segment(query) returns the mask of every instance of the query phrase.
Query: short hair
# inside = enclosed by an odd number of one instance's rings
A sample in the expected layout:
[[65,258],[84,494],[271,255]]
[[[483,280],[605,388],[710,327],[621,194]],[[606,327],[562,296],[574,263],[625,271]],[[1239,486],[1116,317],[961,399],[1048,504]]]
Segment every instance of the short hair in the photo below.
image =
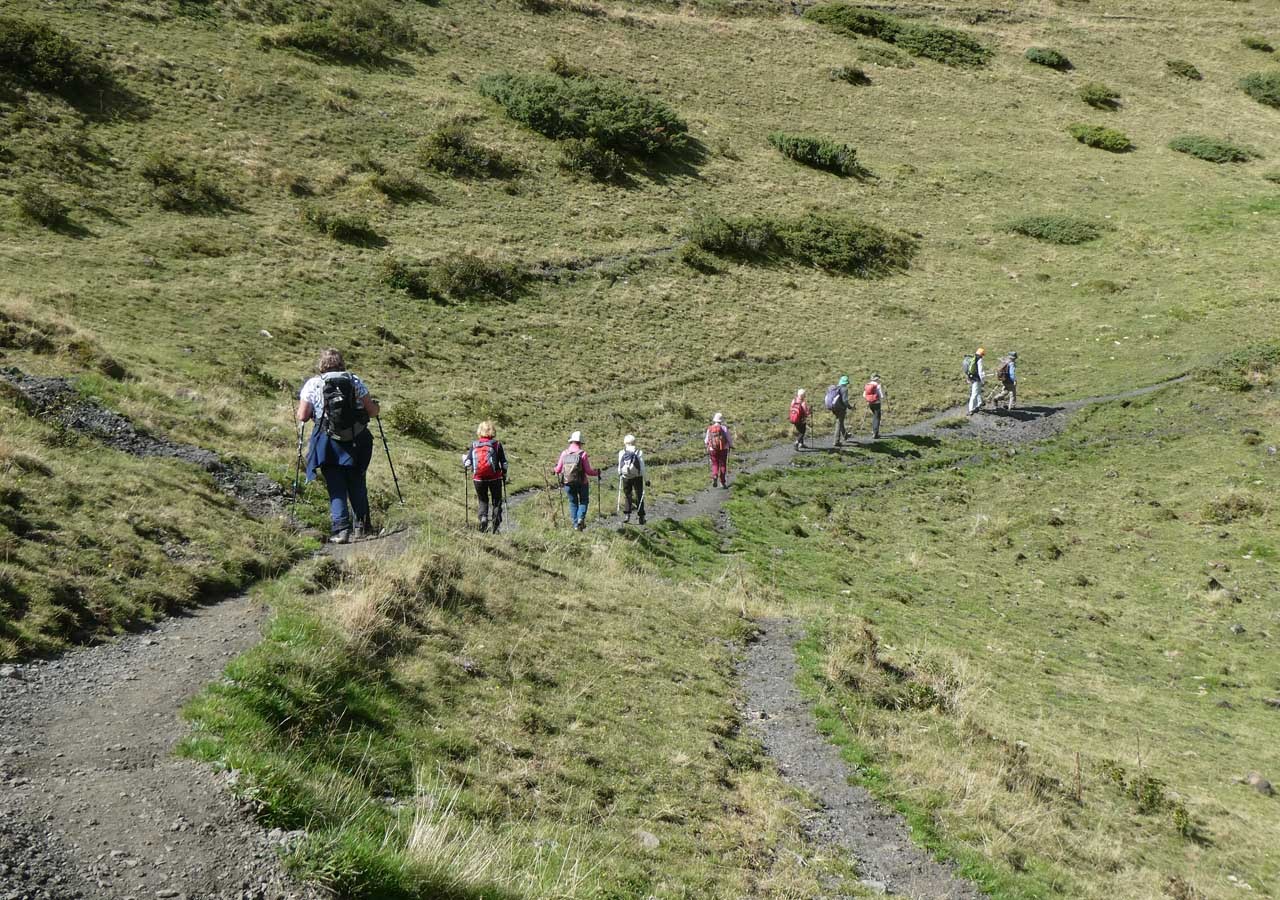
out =
[[496,436],[496,430],[492,421],[487,420],[480,423],[477,428],[477,436],[481,438],[491,438]]
[[342,354],[340,351],[334,348],[327,348],[321,352],[317,368],[319,373],[323,374],[328,372],[341,371],[345,371],[345,366]]

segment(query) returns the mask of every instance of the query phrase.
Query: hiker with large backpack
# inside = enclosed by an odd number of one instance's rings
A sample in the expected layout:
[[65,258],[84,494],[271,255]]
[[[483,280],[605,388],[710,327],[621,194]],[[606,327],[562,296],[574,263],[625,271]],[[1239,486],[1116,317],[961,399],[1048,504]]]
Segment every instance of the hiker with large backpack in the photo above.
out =
[[643,452],[637,448],[635,435],[627,434],[624,438],[624,446],[618,456],[617,468],[620,488],[625,502],[623,524],[629,524],[633,510],[637,512],[639,524],[644,525],[646,520],[645,493],[648,482],[647,468]]
[[314,420],[306,461],[307,481],[314,481],[317,469],[322,473],[330,499],[331,543],[343,544],[366,537],[372,532],[366,478],[373,451],[373,438],[368,426],[370,419],[380,414],[380,407],[363,382],[346,369],[341,352],[330,347],[320,354],[318,374],[307,381],[301,390],[297,414],[298,423]]
[[985,349],[979,346],[974,355],[964,357],[963,370],[966,379],[970,386],[970,394],[967,411],[970,416],[983,406],[982,388],[985,377],[985,371],[983,362],[985,355]]
[[462,464],[465,470],[470,473],[477,498],[479,531],[483,533],[491,528],[493,533],[498,533],[503,517],[503,491],[508,478],[508,464],[504,448],[496,438],[496,429],[492,422],[484,421],[477,427],[477,439],[463,457]]
[[1016,373],[1016,361],[1018,357],[1017,352],[1010,352],[1001,362],[997,371],[997,377],[1001,385],[1002,390],[992,397],[992,404],[997,407],[1002,400],[1007,400],[1007,409],[1012,410],[1016,401],[1017,390]]
[[579,531],[585,530],[585,523],[589,502],[589,477],[599,477],[601,473],[591,466],[580,430],[570,434],[568,446],[560,455],[554,470],[559,482],[563,486],[570,508],[570,519],[572,527]]
[[845,424],[846,417],[851,407],[849,396],[850,379],[846,376],[841,376],[837,384],[828,386],[824,400],[824,406],[836,417],[836,422],[834,446],[839,447],[850,437]]
[[863,397],[871,413],[872,439],[879,440],[882,409],[882,405],[886,397],[879,374],[873,374],[870,381],[864,387]]
[[795,449],[800,450],[806,447],[805,441],[808,424],[812,414],[812,410],[806,399],[806,392],[804,388],[798,389],[789,409],[789,422],[794,426],[796,435]]
[[727,465],[729,454],[733,447],[732,435],[726,424],[722,413],[716,412],[704,436],[704,442],[710,462],[711,472],[711,487],[718,485],[727,489]]

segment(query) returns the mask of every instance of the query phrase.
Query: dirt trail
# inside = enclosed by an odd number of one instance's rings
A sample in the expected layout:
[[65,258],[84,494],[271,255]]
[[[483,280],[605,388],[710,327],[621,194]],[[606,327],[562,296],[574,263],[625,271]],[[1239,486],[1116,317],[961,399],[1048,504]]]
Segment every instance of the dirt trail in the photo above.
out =
[[[73,651],[56,660],[0,668],[0,735],[0,784],[4,808],[0,820],[0,900],[64,900],[68,898],[187,898],[197,900],[310,900],[323,894],[286,876],[279,863],[279,850],[299,835],[264,831],[254,822],[252,806],[235,801],[228,789],[235,775],[174,757],[173,750],[189,729],[179,715],[180,707],[221,674],[232,658],[259,642],[268,610],[244,594],[160,623],[155,629],[100,646]],[[345,558],[361,555],[393,555],[404,550],[409,536],[402,532],[384,538],[331,549]]]

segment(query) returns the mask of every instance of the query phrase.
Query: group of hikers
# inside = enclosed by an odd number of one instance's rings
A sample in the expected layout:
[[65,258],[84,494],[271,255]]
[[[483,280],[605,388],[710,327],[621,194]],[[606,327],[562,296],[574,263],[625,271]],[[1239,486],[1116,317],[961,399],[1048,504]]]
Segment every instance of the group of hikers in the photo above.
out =
[[[346,368],[341,352],[331,348],[321,352],[317,374],[303,385],[297,407],[299,472],[302,466],[303,429],[308,421],[314,422],[305,462],[306,480],[313,481],[318,470],[323,476],[330,500],[331,542],[345,544],[372,534],[366,476],[374,451],[369,422],[378,418],[381,408],[364,383]],[[460,461],[476,496],[479,531],[497,533],[502,523],[509,477],[508,459],[493,422],[484,420],[476,428],[476,438]],[[584,531],[590,498],[590,479],[601,481],[603,473],[591,464],[581,431],[572,432],[553,469],[565,498],[571,527]],[[627,434],[617,458],[619,505],[626,525],[635,513],[641,526],[646,522],[645,494],[651,484],[643,451],[638,449],[635,435]],[[709,462],[712,487],[728,488],[728,461],[735,442],[722,413],[716,412],[704,434],[704,446]],[[825,390],[824,406],[835,418],[834,446],[838,448],[852,438],[845,421],[853,406],[847,374]],[[963,371],[970,388],[967,412],[971,415],[984,406],[985,348],[979,347],[973,355],[964,357]],[[804,388],[799,388],[791,402],[788,418],[795,430],[795,449],[805,449],[813,413]],[[879,440],[883,409],[887,396],[880,375],[873,374],[861,393],[871,417],[871,438]],[[991,399],[994,406],[1005,400],[1010,411],[1016,400],[1016,351],[1002,358],[996,373],[1002,389]]]

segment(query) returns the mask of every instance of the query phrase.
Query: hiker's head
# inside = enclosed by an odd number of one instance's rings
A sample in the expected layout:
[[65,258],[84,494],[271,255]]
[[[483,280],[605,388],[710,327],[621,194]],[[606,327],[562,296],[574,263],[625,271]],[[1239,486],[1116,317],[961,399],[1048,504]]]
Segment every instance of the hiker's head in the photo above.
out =
[[796,400],[803,400],[806,396],[806,390],[803,388],[799,388],[796,393]]
[[624,435],[624,447],[628,449],[634,449],[636,441],[635,435],[631,434]]
[[580,431],[573,431],[569,437],[569,443],[573,444],[574,443],[580,444],[585,443]]
[[1015,351],[1011,351],[1009,355],[1009,359],[1016,360],[1018,357],[1018,353]]
[[881,380],[881,376],[878,374],[872,374],[871,381],[878,384]]
[[849,385],[850,381],[847,375],[840,377],[838,384],[840,386],[845,386]]
[[979,347],[976,351],[976,356],[981,357],[985,357],[985,348]]
[[492,421],[482,421],[477,428],[477,436],[482,439],[487,438],[492,438],[496,436],[496,429]]
[[723,424],[724,420],[723,414],[720,412],[716,412],[713,417],[712,422],[714,424]]
[[345,366],[342,354],[340,351],[334,348],[329,348],[322,351],[319,358],[317,369],[320,374],[338,371],[345,371]]

